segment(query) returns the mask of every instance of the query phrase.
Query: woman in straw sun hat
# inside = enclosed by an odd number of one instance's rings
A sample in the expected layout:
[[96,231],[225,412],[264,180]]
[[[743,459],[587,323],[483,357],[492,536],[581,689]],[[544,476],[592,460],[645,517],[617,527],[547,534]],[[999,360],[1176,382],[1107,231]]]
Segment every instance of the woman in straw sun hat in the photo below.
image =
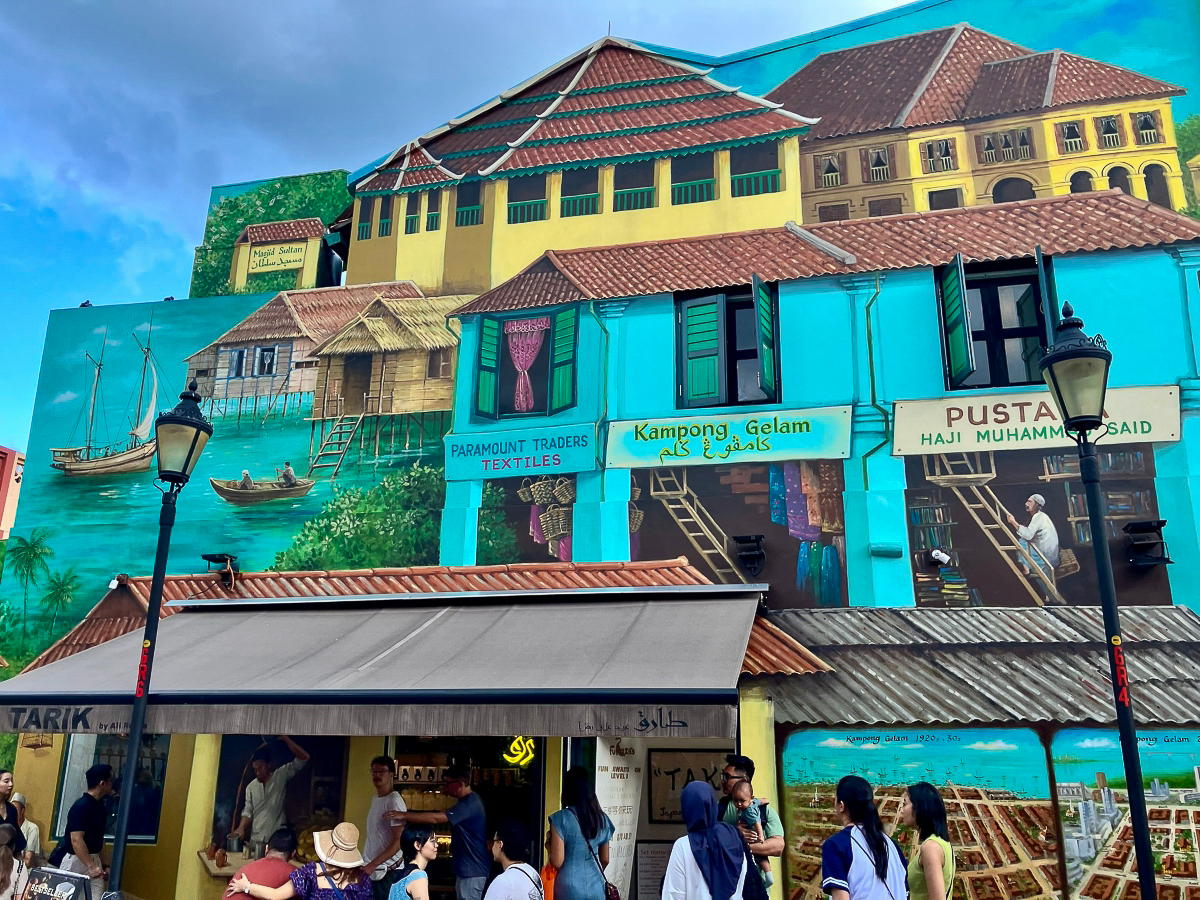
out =
[[373,893],[370,881],[363,869],[364,861],[358,846],[360,834],[358,829],[353,823],[343,822],[331,830],[313,833],[314,848],[320,862],[308,864],[292,873],[290,880],[281,887],[273,888],[251,883],[245,876],[235,878],[231,883],[232,889],[262,900],[287,900],[294,897],[304,900],[372,900]]

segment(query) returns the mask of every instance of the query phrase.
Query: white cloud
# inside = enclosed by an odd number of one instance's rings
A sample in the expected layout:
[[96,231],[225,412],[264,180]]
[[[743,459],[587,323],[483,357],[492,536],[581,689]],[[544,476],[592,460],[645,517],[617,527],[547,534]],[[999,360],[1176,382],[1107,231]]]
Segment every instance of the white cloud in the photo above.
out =
[[850,742],[843,739],[833,738],[828,738],[816,744],[818,745],[816,746],[834,748],[849,748],[853,746]]
[[1076,747],[1080,749],[1114,749],[1118,746],[1116,742],[1109,738],[1088,738],[1076,743]]
[[991,752],[998,751],[1015,751],[1019,749],[1017,745],[1001,740],[996,740],[988,742],[977,742],[966,746],[965,749]]
[[57,395],[50,401],[51,405],[73,402],[79,396],[76,392],[68,390],[60,393]]

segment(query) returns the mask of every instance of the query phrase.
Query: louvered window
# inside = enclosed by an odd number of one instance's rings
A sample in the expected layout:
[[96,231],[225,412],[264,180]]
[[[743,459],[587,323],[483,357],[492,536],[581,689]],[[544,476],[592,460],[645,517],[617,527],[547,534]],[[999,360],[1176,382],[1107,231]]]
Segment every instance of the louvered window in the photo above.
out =
[[842,175],[838,163],[838,158],[835,156],[827,156],[822,158],[821,169],[822,187],[835,187],[842,185]]
[[1161,139],[1156,114],[1152,112],[1144,112],[1136,114],[1137,125],[1140,144],[1145,144],[1158,143]]
[[1082,152],[1085,148],[1084,140],[1082,132],[1082,123],[1074,122],[1069,122],[1062,125],[1062,133],[1064,150],[1069,153]]
[[1016,150],[1011,137],[1007,132],[1000,135],[1000,157],[1002,160],[1009,161],[1016,158]]
[[988,134],[983,136],[981,151],[981,158],[983,162],[988,163],[995,162],[997,158],[996,136],[993,134]]
[[1118,128],[1116,116],[1105,116],[1098,119],[1098,132],[1102,145],[1107,148],[1119,148],[1123,145],[1122,137]]
[[1025,128],[1017,131],[1017,156],[1021,159],[1030,159],[1033,157],[1031,129]]
[[873,182],[881,182],[888,181],[892,177],[890,169],[888,154],[886,148],[874,148],[869,151],[870,155],[870,180]]

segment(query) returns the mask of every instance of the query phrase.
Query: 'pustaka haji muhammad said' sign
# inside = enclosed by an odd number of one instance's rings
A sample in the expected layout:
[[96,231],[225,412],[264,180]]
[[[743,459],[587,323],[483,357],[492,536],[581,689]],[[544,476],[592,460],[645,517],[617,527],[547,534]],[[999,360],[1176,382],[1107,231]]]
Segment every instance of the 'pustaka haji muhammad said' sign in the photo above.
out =
[[[1053,398],[1047,390],[1020,393],[959,396],[930,400],[896,402],[893,456],[998,450],[1037,449],[1075,445],[1064,431]],[[1110,443],[1169,442],[1180,441],[1180,411],[1178,387],[1110,388],[1105,398],[1105,431],[1094,433],[1092,438]]]
[[790,410],[774,414],[740,414],[610,422],[606,450],[606,466],[637,468],[780,460],[845,458],[849,456],[851,432],[851,406]]

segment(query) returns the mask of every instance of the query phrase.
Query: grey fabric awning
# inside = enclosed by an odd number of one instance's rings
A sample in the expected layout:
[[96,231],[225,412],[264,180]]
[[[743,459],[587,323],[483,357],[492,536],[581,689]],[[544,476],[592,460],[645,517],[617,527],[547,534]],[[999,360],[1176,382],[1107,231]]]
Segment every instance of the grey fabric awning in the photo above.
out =
[[[532,599],[504,602],[453,597],[454,606],[365,606],[325,601],[290,607],[209,608],[172,615],[161,622],[150,689],[147,729],[159,733],[250,733],[359,734],[733,737],[736,732],[737,684],[759,597],[757,590],[731,588],[727,591],[658,592],[602,600]],[[0,683],[0,731],[121,733],[127,728],[142,639],[140,630]]]

